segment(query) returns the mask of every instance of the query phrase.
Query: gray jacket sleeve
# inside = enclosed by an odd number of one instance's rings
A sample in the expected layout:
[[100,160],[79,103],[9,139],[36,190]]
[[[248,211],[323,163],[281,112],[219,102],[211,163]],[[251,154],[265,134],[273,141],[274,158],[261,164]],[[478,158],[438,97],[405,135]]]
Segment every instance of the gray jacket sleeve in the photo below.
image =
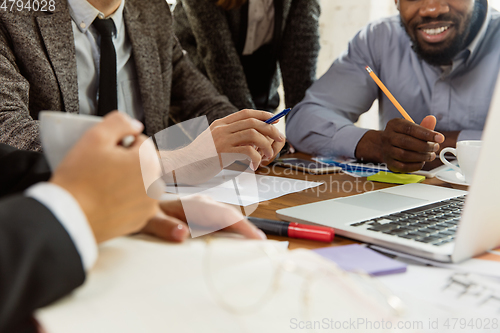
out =
[[39,138],[39,130],[38,121],[34,120],[30,115],[29,108],[29,93],[30,85],[28,81],[24,78],[16,64],[16,57],[9,45],[9,41],[6,34],[3,26],[0,21],[0,77],[2,78],[0,90],[0,109],[0,127],[2,130],[0,133],[0,142],[25,150],[41,150],[41,145]]
[[347,52],[343,53],[333,64],[329,70],[307,90],[305,99],[292,110],[287,121],[287,138],[299,151],[317,155],[355,157],[355,149],[360,139],[368,130],[354,126],[360,115],[368,110],[378,96],[378,88],[365,70],[365,66],[369,66],[377,72],[380,66],[377,56],[380,52],[371,31],[371,25],[362,30],[350,41]]

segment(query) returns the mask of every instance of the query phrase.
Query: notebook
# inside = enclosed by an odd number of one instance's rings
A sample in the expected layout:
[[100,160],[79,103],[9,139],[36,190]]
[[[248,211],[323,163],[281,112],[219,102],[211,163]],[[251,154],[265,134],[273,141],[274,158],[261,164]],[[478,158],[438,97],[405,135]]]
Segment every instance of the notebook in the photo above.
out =
[[357,272],[360,271],[373,276],[379,276],[406,272],[407,265],[403,263],[390,258],[373,250],[359,244],[352,244],[350,245],[320,248],[313,251],[327,259],[333,261],[341,268],[347,271]]

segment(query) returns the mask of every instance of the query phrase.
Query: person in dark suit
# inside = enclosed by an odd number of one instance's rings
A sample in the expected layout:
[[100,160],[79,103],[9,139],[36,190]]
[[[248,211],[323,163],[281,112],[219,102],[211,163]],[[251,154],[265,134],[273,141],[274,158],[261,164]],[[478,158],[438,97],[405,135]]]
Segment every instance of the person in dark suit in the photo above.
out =
[[[104,121],[89,130],[68,154],[52,175],[42,153],[22,151],[0,143],[0,266],[0,332],[27,332],[34,329],[29,317],[33,311],[64,296],[84,282],[87,270],[91,268],[97,258],[97,243],[119,236],[142,230],[167,239],[172,239],[172,232],[186,232],[187,228],[173,227],[172,221],[182,226],[182,207],[177,201],[160,203],[148,197],[144,188],[139,161],[139,148],[147,138],[140,134],[144,128],[141,123],[115,111],[105,117]],[[211,202],[204,198],[198,198],[200,209],[215,210],[220,219],[228,215],[241,217],[241,221],[233,225],[228,229],[254,239],[262,239],[262,234],[232,207]],[[135,142],[127,149],[118,144],[127,135],[137,136]]]
[[45,10],[0,11],[0,80],[4,85],[0,92],[0,142],[22,149],[40,151],[38,115],[41,110],[61,111],[72,113],[102,115],[117,109],[144,123],[146,135],[151,136],[170,125],[200,116],[208,118],[219,153],[241,153],[242,147],[246,147],[246,152],[259,166],[261,158],[270,161],[280,150],[285,140],[276,128],[261,121],[271,117],[270,113],[251,110],[240,111],[238,117],[227,118],[237,111],[191,63],[173,33],[169,5],[163,0],[53,0]]
[[[138,163],[138,150],[145,138],[141,133],[143,126],[134,126],[128,117],[113,112],[104,122],[89,130],[61,164],[52,177],[41,153],[21,151],[5,145],[0,145],[0,159],[1,165],[0,184],[3,195],[13,193],[0,199],[0,290],[0,332],[15,332],[23,330],[32,311],[63,296],[84,282],[86,272],[95,262],[97,254],[96,242],[139,230],[156,214],[157,202],[146,195]],[[136,135],[136,142],[127,149],[116,145],[125,135]],[[50,180],[42,182],[28,188],[23,195],[22,190],[33,183],[43,180]],[[96,205],[103,198],[107,199],[108,206]],[[124,176],[129,180],[126,186],[122,185]],[[108,182],[106,188],[98,185],[104,181]],[[118,197],[114,192],[123,192]],[[110,172],[119,168],[120,172]]]
[[42,153],[27,151],[22,151],[10,146],[4,144],[0,144],[0,197],[2,197],[9,194],[21,192],[31,185],[43,181],[48,181],[51,175],[50,168]]
[[277,108],[280,100],[277,90],[282,78],[285,97],[285,106],[291,108],[302,100],[306,91],[316,78],[316,65],[320,47],[319,42],[319,27],[320,5],[319,0],[178,0],[174,12],[174,30],[182,46],[188,53],[199,70],[208,77],[220,93],[226,96],[238,108],[258,109],[271,111]]

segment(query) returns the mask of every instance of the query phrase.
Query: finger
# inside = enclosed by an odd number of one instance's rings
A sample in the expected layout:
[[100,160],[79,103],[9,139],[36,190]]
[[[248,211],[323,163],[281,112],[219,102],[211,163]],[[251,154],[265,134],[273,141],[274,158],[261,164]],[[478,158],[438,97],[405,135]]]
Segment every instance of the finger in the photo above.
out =
[[436,152],[431,152],[423,153],[406,150],[396,147],[392,147],[389,151],[390,158],[399,161],[406,163],[413,163],[430,162],[436,159]]
[[257,169],[261,162],[262,157],[261,156],[252,146],[237,146],[239,147],[234,147],[231,152],[236,153],[243,154],[247,156],[251,159],[251,169],[255,171]]
[[137,120],[131,118],[125,114],[115,111],[110,113],[105,117],[103,121],[95,126],[90,130],[91,134],[98,134],[100,138],[102,138],[103,143],[107,143],[115,145],[121,142],[123,138],[129,135],[139,135],[142,131],[144,127],[142,123]]
[[386,161],[387,166],[391,171],[405,173],[417,171],[422,169],[425,164],[424,162],[418,163],[406,163],[399,161],[390,159]]
[[285,143],[283,142],[278,142],[274,141],[272,144],[272,146],[274,154],[271,158],[267,158],[262,160],[261,163],[262,166],[266,166],[274,160],[279,153],[283,147]]
[[273,117],[273,113],[265,111],[249,109],[244,109],[223,118],[228,123],[230,123],[249,118],[254,118],[258,119],[262,121],[265,121]]
[[437,122],[436,117],[429,115],[424,118],[420,124],[420,126],[421,126],[430,130],[434,130]]
[[265,157],[271,158],[273,155],[273,151],[271,143],[268,139],[268,137],[263,135],[254,129],[247,129],[242,131],[236,132],[229,136],[228,141],[229,144],[234,147],[239,146],[247,146],[245,145],[254,146],[260,149],[264,154]]
[[279,154],[281,150],[284,146],[286,142],[280,142],[274,141],[272,144],[273,152],[274,152],[272,160],[273,159],[275,158],[277,154]]
[[428,142],[426,141],[433,142],[442,143],[444,140],[444,136],[440,133],[426,128],[419,125],[403,119],[396,119],[390,122],[393,131],[400,133],[410,136],[423,141]]
[[180,199],[176,199],[178,200],[166,200],[160,201],[160,208],[164,214],[173,217],[182,221],[186,221],[186,218],[182,203]]
[[212,129],[212,133],[217,151],[219,154],[233,152],[232,148],[239,146],[244,146],[248,145],[261,150],[266,156],[270,157],[273,153],[271,143],[268,138],[256,130],[251,128],[234,133],[228,130],[229,124]]
[[[139,148],[148,138],[148,137],[142,134],[139,134],[135,139],[130,145],[128,148]],[[155,150],[155,155],[157,159],[156,149]]]
[[[422,121],[420,125],[421,126],[430,130],[434,130],[437,123],[436,117],[431,115],[426,117],[422,120]],[[445,140],[445,136],[438,132],[436,133],[438,133],[435,137],[435,142],[439,143],[443,143]]]
[[404,150],[416,152],[421,153],[426,153],[435,152],[439,150],[439,144],[434,142],[420,140],[412,136],[398,133],[393,133],[389,141],[392,146],[400,148]]
[[267,239],[266,235],[259,229],[257,228],[252,224],[245,218],[243,220],[233,224],[227,228],[223,229],[225,231],[232,232],[240,234],[249,239],[263,240]]
[[227,130],[234,133],[248,129],[255,129],[263,135],[268,137],[276,141],[283,142],[286,140],[284,136],[279,131],[277,128],[270,124],[268,124],[260,120],[253,118],[246,119],[240,120],[227,125]]
[[173,217],[163,214],[157,214],[156,216],[149,220],[147,224],[141,231],[145,233],[150,234],[165,240],[175,242],[181,242],[185,240],[189,234],[188,226],[183,222]]

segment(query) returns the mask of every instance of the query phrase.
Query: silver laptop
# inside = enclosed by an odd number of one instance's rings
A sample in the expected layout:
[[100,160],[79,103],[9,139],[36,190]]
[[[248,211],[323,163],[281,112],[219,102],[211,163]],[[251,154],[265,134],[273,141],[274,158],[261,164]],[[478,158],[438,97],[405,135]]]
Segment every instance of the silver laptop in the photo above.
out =
[[417,256],[441,262],[459,262],[494,248],[500,245],[500,198],[500,153],[500,79],[498,79],[483,136],[483,144],[473,180],[468,192],[431,185],[419,184],[403,185],[357,195],[278,210],[276,215],[285,221],[308,222],[329,226],[335,228],[336,234]]

